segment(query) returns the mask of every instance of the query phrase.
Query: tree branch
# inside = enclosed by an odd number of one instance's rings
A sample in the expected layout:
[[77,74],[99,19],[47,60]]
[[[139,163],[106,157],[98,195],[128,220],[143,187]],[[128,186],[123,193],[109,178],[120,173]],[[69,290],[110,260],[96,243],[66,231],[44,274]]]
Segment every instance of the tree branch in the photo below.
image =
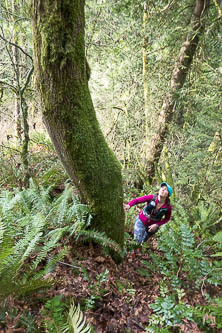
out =
[[21,94],[22,96],[24,92],[27,87],[28,83],[29,84],[31,76],[34,70],[34,66],[32,66],[29,71],[26,78],[26,81],[22,89],[21,90]]
[[3,85],[5,85],[9,87],[12,91],[16,93],[17,91],[17,89],[12,85],[6,82],[0,80],[0,84]]
[[33,61],[32,57],[26,52],[18,45],[17,44],[10,41],[9,41],[1,35],[0,34],[0,38],[6,42],[7,43],[17,48],[25,55],[31,59],[31,61]]

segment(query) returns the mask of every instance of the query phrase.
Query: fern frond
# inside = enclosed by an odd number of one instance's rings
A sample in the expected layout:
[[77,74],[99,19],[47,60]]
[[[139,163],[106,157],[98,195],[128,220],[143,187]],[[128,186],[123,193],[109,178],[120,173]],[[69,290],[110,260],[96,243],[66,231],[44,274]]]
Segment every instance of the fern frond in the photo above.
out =
[[70,205],[69,201],[71,200],[72,196],[72,189],[70,186],[70,184],[67,184],[64,191],[63,191],[62,195],[61,195],[55,200],[54,201],[51,206],[47,216],[47,220],[57,224],[60,223],[58,224],[64,223],[65,220],[67,220],[67,216],[69,209]]
[[4,298],[12,294],[21,295],[27,294],[27,293],[36,291],[37,290],[44,288],[48,288],[52,286],[52,281],[47,280],[33,279],[32,279],[28,281],[20,281],[17,283],[13,282],[15,281],[10,281],[7,279],[0,279],[0,287],[1,285],[0,292],[0,298]]
[[76,233],[75,238],[78,239],[81,237],[84,240],[92,240],[96,242],[106,248],[109,248],[117,252],[122,256],[123,256],[123,251],[119,245],[114,241],[108,237],[106,235],[104,232],[101,232],[93,230],[81,230]]
[[1,221],[0,222],[0,245],[3,241],[3,237],[5,230],[6,232],[6,227],[4,223]]
[[58,201],[60,201],[58,208],[59,214],[57,223],[58,222],[60,224],[62,223],[66,216],[68,209],[68,202],[72,197],[72,187],[71,189],[70,184],[67,184],[63,193],[60,197]]
[[12,205],[13,200],[14,202],[18,199],[13,197],[13,193],[8,191],[5,191],[1,193],[0,201],[0,205],[3,213],[8,210],[12,209],[13,203]]
[[[68,252],[67,247],[64,248],[58,253],[53,257],[48,257],[48,261],[44,269],[44,273],[46,273],[46,274],[53,271],[57,263],[64,259],[64,258],[67,254]],[[42,276],[44,275],[40,275],[38,276]]]
[[86,227],[90,225],[92,217],[92,216],[90,213],[89,207],[87,205],[79,203],[77,198],[74,196],[72,196],[73,205],[70,208],[68,214],[68,218],[71,222],[75,216],[75,219],[79,222],[84,222]]
[[80,223],[84,222],[85,226],[87,226],[90,224],[92,216],[90,214],[88,206],[83,204],[79,203],[78,199],[73,195],[73,190],[69,183],[67,184],[63,193],[60,197],[59,197],[52,203],[51,208],[47,216],[47,221],[52,224],[65,224],[76,223]]
[[13,252],[13,244],[12,240],[7,231],[7,229],[4,223],[0,221],[0,276],[2,271],[4,267],[4,262],[9,255]]
[[38,214],[34,216],[35,217],[30,216],[30,224],[26,226],[24,237],[19,240],[14,247],[13,260],[15,260],[15,258],[20,258],[19,262],[19,266],[21,266],[26,258],[34,251],[40,240],[42,235],[43,229],[45,224],[45,220],[43,216],[40,214]]
[[23,196],[29,198],[26,198],[30,201],[33,213],[36,212],[42,212],[43,214],[47,214],[51,205],[51,202],[50,193],[53,187],[53,185],[48,186],[47,188],[43,188],[43,187],[38,185],[33,179],[30,179],[30,185],[28,189],[23,191]]
[[77,307],[73,304],[71,304],[71,305],[68,316],[69,327],[65,328],[63,331],[63,333],[71,332],[76,333],[90,333],[91,331],[91,329],[89,325],[87,324],[86,319],[80,309],[79,303]]
[[194,235],[193,234],[188,226],[189,225],[182,224],[181,225],[180,230],[181,228],[182,244],[183,250],[192,249],[195,243]]
[[[52,270],[55,266],[56,262],[65,256],[65,250],[60,251],[43,269],[36,274],[35,270],[42,261],[47,259],[51,251],[61,245],[60,241],[65,233],[70,237],[74,235],[77,239],[82,231],[81,236],[90,239],[101,242],[103,246],[114,248],[116,250],[119,246],[114,242],[105,237],[107,236],[98,233],[93,235],[86,232],[83,234],[87,218],[89,223],[91,218],[88,207],[79,203],[74,196],[72,187],[68,184],[61,196],[53,201],[50,196],[51,186],[45,189],[41,187],[31,179],[29,188],[21,191],[15,190],[11,192],[7,191],[2,192],[0,198],[0,290],[5,290],[4,294],[18,293],[20,288],[22,290],[27,290],[35,288],[33,284],[29,289],[29,283],[32,276],[41,278],[47,270]],[[30,266],[26,267],[25,263],[30,257],[35,258]],[[52,225],[60,223],[60,228],[52,228]],[[19,274],[20,285],[16,284]]]
[[32,270],[36,269],[38,265],[42,260],[46,258],[48,254],[51,250],[56,248],[56,247],[60,246],[59,241],[63,235],[66,228],[59,228],[55,230],[51,233],[51,237],[45,244],[41,249],[40,253],[37,256],[31,267],[31,271]]

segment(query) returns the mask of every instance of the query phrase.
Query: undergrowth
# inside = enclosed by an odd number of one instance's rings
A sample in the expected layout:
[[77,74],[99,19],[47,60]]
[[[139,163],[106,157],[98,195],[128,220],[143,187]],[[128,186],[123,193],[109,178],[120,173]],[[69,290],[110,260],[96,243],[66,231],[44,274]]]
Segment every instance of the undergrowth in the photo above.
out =
[[[178,203],[175,208],[175,214],[172,222],[167,224],[160,229],[158,237],[158,241],[157,252],[150,252],[151,261],[143,261],[143,269],[138,270],[140,274],[150,279],[152,275],[158,273],[162,276],[160,284],[160,295],[151,306],[153,313],[149,321],[148,332],[165,332],[167,328],[171,328],[182,325],[184,321],[189,321],[195,323],[206,332],[215,332],[222,327],[222,314],[221,310],[222,302],[222,298],[216,298],[208,294],[208,290],[212,287],[222,287],[222,281],[221,277],[222,269],[222,265],[221,260],[217,260],[221,255],[221,232],[217,232],[213,237],[211,233],[214,225],[213,221],[217,220],[217,214],[211,216],[208,220],[208,226],[205,221],[205,228],[208,232],[203,239],[199,233],[199,220],[193,222],[192,228],[188,218],[181,206]],[[187,300],[187,295],[196,294],[200,295],[202,300],[205,305],[198,305],[198,300],[195,305],[190,305]],[[205,209],[203,206],[203,212],[200,211],[200,215],[204,216]],[[202,205],[198,208],[201,209]]]
[[[0,313],[0,325],[6,321],[6,312],[17,324],[35,332],[37,328],[32,314],[24,310],[17,320],[18,313],[14,309],[10,312],[6,305],[5,300],[10,295],[16,296],[32,294],[37,290],[52,287],[53,281],[43,278],[55,269],[56,263],[62,260],[67,254],[66,245],[70,238],[74,240],[93,240],[105,248],[112,248],[123,256],[135,248],[136,244],[132,240],[132,223],[135,213],[131,210],[126,224],[124,252],[104,234],[90,229],[90,225],[92,217],[87,206],[81,203],[75,194],[75,190],[67,180],[60,196],[55,192],[53,184],[63,182],[67,179],[64,172],[60,178],[58,167],[53,165],[55,156],[52,147],[48,146],[44,138],[38,136],[32,140],[37,142],[39,147],[45,147],[50,150],[52,154],[49,160],[37,159],[37,155],[33,153],[31,161],[39,171],[35,175],[40,177],[37,182],[35,177],[31,178],[29,187],[25,189],[18,184],[20,170],[16,166],[11,147],[5,152],[4,160],[0,168],[5,177],[0,177],[2,188],[0,199],[0,294],[2,309]],[[195,324],[205,332],[216,332],[222,328],[222,297],[214,297],[207,292],[211,288],[221,287],[222,283],[221,277],[222,267],[221,261],[222,251],[222,233],[219,228],[221,220],[221,212],[217,205],[202,201],[192,206],[192,202],[186,202],[186,207],[178,201],[174,203],[173,218],[171,222],[161,227],[157,235],[158,244],[157,251],[149,251],[150,261],[142,261],[143,267],[138,270],[140,274],[148,279],[158,273],[161,277],[160,294],[150,306],[153,312],[146,330],[150,332],[170,332],[172,328],[179,327],[185,320]],[[42,311],[44,329],[49,332],[56,332],[55,327],[60,327],[58,332],[68,332],[74,324],[74,316],[77,312],[77,324],[86,326],[85,332],[91,331],[85,322],[81,314],[81,310],[62,298],[53,298],[45,301]],[[104,283],[108,278],[109,272],[99,273],[96,278],[97,283],[91,283],[86,270],[81,266],[81,272],[89,284],[90,295],[81,305],[83,310],[95,310],[97,301],[102,302],[105,291]],[[202,305],[194,301],[192,305],[188,302],[187,295],[199,294],[202,300]],[[151,245],[146,243],[143,252]],[[7,157],[9,162],[9,166],[7,171]],[[131,292],[137,292],[131,288]]]
[[[53,199],[50,194],[52,187],[45,188],[39,185],[31,179],[29,188],[21,191],[16,189],[13,191],[2,191],[0,199],[0,296],[6,296],[12,293],[23,294],[34,290],[40,288],[48,286],[51,282],[41,279],[51,270],[55,263],[63,258],[66,254],[66,250],[64,238],[68,241],[69,238],[87,240],[92,239],[105,247],[111,247],[118,251],[118,245],[103,234],[92,230],[87,230],[92,218],[87,206],[80,203],[73,192],[73,188],[67,183],[63,194]],[[52,256],[54,249],[56,249],[56,255]]]

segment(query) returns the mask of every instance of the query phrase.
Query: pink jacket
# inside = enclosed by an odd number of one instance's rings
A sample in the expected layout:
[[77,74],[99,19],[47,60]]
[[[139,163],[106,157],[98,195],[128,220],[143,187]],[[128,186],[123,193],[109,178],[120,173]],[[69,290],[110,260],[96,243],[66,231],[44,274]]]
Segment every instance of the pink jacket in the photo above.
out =
[[[157,224],[158,226],[159,227],[169,221],[171,217],[172,208],[170,204],[168,204],[164,203],[159,209],[168,207],[168,209],[166,213],[165,214],[164,218],[163,218],[159,221],[155,221],[149,218],[143,214],[143,210],[140,211],[139,216],[140,220],[144,223],[144,225],[148,226],[153,224]],[[148,204],[154,197],[154,195],[152,194],[150,195],[146,195],[132,200],[127,204],[131,207],[138,204],[147,202],[146,203]],[[158,195],[156,198],[156,206],[158,202]]]

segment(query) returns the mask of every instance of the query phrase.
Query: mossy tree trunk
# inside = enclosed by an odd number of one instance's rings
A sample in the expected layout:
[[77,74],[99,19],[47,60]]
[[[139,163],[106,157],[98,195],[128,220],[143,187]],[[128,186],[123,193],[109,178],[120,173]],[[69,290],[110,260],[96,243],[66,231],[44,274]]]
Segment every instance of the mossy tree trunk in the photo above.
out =
[[172,73],[170,89],[161,108],[155,128],[155,132],[147,146],[149,147],[146,152],[147,178],[151,184],[155,174],[155,168],[159,161],[163,148],[165,140],[168,134],[168,124],[174,121],[182,126],[183,120],[183,114],[177,114],[175,106],[180,89],[184,86],[185,81],[198,45],[200,37],[203,31],[204,25],[203,18],[209,8],[210,0],[194,0],[193,12],[190,21],[189,32],[184,42],[181,47],[173,73]]
[[121,170],[119,163],[108,146],[99,127],[88,87],[89,69],[85,56],[84,27],[85,23],[84,14],[84,0],[32,0],[33,35],[34,47],[35,69],[42,102],[43,119],[59,157],[70,177],[78,189],[83,202],[89,203],[94,216],[92,226],[95,230],[103,231],[110,237],[123,246],[124,217]]

